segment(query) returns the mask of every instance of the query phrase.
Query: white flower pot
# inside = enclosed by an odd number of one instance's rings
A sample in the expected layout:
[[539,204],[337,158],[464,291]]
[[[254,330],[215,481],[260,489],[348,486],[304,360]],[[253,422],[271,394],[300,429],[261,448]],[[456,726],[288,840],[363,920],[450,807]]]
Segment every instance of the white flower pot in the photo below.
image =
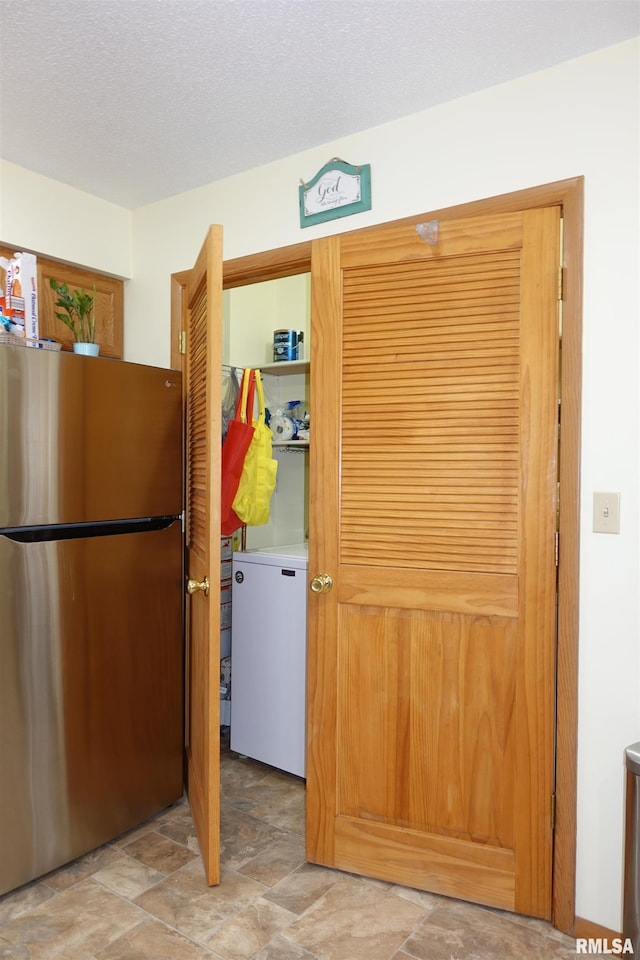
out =
[[73,345],[73,352],[75,353],[98,357],[100,348],[99,344],[84,342],[75,342]]

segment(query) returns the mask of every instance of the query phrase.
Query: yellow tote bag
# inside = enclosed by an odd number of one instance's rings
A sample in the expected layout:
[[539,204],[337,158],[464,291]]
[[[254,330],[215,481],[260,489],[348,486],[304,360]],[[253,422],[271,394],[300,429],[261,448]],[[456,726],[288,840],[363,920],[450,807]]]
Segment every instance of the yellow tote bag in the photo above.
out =
[[252,420],[255,431],[246,455],[238,488],[233,504],[233,509],[239,518],[247,525],[261,525],[268,522],[270,514],[270,501],[275,486],[278,461],[272,458],[272,433],[265,421],[264,391],[259,370],[255,370],[255,380],[259,411],[257,420]]

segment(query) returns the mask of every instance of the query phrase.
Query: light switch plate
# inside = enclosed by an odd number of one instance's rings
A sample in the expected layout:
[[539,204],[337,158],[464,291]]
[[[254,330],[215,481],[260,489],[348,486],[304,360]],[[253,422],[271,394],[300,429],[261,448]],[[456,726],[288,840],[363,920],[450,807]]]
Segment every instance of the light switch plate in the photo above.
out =
[[593,498],[593,531],[597,533],[607,533],[620,534],[620,494],[615,492],[595,492]]

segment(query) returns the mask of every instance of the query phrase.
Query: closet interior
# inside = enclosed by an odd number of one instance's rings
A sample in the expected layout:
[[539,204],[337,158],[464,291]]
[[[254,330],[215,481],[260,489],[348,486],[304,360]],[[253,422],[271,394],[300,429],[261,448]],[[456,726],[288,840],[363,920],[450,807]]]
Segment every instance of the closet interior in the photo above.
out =
[[[223,298],[223,398],[234,398],[246,368],[261,370],[267,416],[273,435],[273,456],[277,463],[276,483],[267,524],[242,527],[231,536],[221,536],[221,662],[220,667],[221,727],[228,728],[232,750],[304,777],[309,457],[309,433],[313,428],[313,411],[309,411],[310,356],[310,275],[304,274],[225,290]],[[296,331],[301,355],[295,360],[274,360],[274,343],[283,330]],[[229,410],[223,411],[223,425]]]

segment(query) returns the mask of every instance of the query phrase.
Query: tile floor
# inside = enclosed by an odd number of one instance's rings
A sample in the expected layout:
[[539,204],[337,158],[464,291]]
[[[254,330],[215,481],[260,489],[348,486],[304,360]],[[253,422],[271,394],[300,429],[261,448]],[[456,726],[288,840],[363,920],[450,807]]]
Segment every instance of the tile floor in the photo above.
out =
[[548,924],[308,864],[304,861],[304,785],[301,780],[225,751],[222,758],[221,845],[222,882],[219,887],[206,887],[188,804],[181,801],[128,834],[33,883],[0,898],[0,959],[5,960],[223,960],[532,960],[568,960],[575,957],[574,941],[552,929]]

